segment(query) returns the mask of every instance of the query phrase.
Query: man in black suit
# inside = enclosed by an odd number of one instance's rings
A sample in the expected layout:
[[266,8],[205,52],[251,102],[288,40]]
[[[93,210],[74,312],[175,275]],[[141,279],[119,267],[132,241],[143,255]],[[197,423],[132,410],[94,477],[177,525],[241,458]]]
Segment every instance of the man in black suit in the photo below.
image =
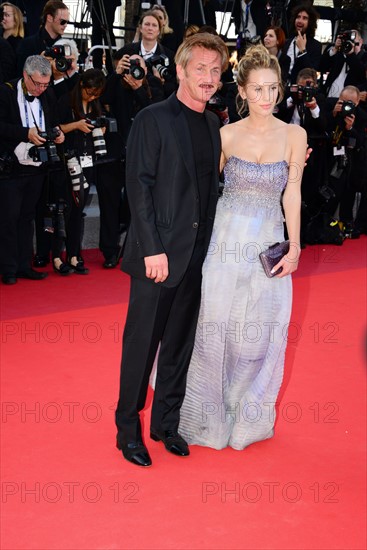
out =
[[212,230],[218,193],[218,170],[220,154],[219,122],[217,116],[205,110],[206,103],[217,90],[222,72],[228,65],[228,52],[224,42],[218,37],[203,32],[192,36],[181,45],[176,55],[177,72],[179,87],[176,95],[172,95],[166,100],[143,109],[135,119],[128,139],[126,184],[131,212],[131,222],[123,258],[122,269],[131,275],[130,299],[124,334],[119,399],[116,413],[117,445],[127,460],[140,466],[152,465],[149,453],[143,442],[139,414],[145,404],[149,378],[159,343],[161,344],[158,360],[156,385],[153,403],[150,434],[152,439],[163,442],[168,452],[185,457],[190,453],[187,444],[178,433],[179,414],[185,391],[186,377],[193,346],[200,301],[201,271]]
[[[41,193],[43,183],[46,176],[45,164],[32,158],[29,153],[31,146],[43,146],[47,140],[39,134],[56,126],[55,108],[55,98],[49,87],[51,72],[51,66],[43,56],[30,56],[26,61],[22,78],[0,86],[0,151],[13,158],[13,169],[11,174],[3,176],[0,181],[0,270],[4,284],[16,284],[19,277],[38,281],[47,275],[31,269],[33,241],[33,222],[35,215],[35,208]],[[65,140],[62,131],[54,141],[60,144]]]
[[342,90],[345,86],[352,85],[361,88],[366,85],[367,55],[363,48],[363,39],[359,31],[353,30],[342,34],[337,37],[335,43],[326,49],[321,58],[320,70],[322,74],[327,74],[327,78],[323,87],[323,91],[327,97],[338,98]]
[[17,66],[19,76],[22,72],[25,61],[29,56],[41,54],[46,48],[52,46],[64,33],[69,22],[70,16],[68,6],[59,0],[49,0],[45,5],[41,16],[42,24],[37,33],[26,38],[21,42],[17,52],[18,63]]
[[267,26],[271,23],[267,13],[266,6],[267,2],[264,0],[234,0],[233,12],[233,16],[235,24],[235,30],[238,35],[243,35],[244,38],[251,38],[257,35],[264,36]]
[[293,10],[290,22],[290,28],[294,34],[294,37],[287,40],[283,48],[283,53],[289,56],[291,60],[288,78],[290,83],[294,83],[300,70],[307,68],[319,69],[322,51],[322,44],[314,38],[317,27],[318,12],[309,4],[297,4]]

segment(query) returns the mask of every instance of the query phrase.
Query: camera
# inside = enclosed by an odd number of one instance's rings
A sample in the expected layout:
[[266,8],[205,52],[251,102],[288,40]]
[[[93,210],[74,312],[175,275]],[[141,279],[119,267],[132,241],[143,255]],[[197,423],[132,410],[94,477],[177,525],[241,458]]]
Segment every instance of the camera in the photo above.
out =
[[56,45],[54,46],[46,47],[45,52],[44,51],[45,56],[50,58],[55,59],[55,65],[57,70],[62,73],[67,71],[71,68],[72,64],[72,60],[64,58],[67,56],[71,56],[71,50],[70,46],[66,45]]
[[302,103],[300,102],[306,103],[311,102],[313,97],[315,97],[316,93],[316,89],[312,85],[312,81],[306,81],[306,85],[304,86],[296,84],[290,86],[290,92],[291,96],[295,103]]
[[129,60],[130,64],[130,68],[125,70],[124,70],[123,74],[129,74],[136,80],[142,80],[145,76],[145,72],[143,68],[140,64],[140,60],[138,59],[131,59]]
[[45,143],[39,146],[34,146],[29,149],[29,155],[32,160],[36,162],[51,163],[59,162],[60,158],[57,153],[57,149],[56,145],[54,141],[60,134],[60,130],[56,127],[43,132],[44,131],[39,132],[39,136],[47,140]]
[[356,36],[356,32],[352,30],[342,32],[338,37],[341,41],[340,51],[345,54],[347,54],[353,51],[354,47],[357,43],[355,42]]
[[347,116],[351,116],[351,115],[355,114],[356,106],[352,101],[343,101],[342,104],[340,113],[343,118]]
[[56,228],[56,233],[58,237],[64,238],[66,237],[65,220],[65,212],[67,208],[67,203],[61,198],[57,203],[47,204],[47,212],[44,218],[44,223],[43,228],[45,232],[49,233],[54,234]]
[[117,125],[117,121],[115,118],[103,116],[99,116],[94,119],[86,119],[86,123],[93,125],[94,129],[98,128],[102,128],[106,127],[107,131],[111,133],[116,133],[118,130]]
[[166,55],[160,54],[162,55],[154,55],[146,60],[146,65],[151,68],[155,68],[159,73],[160,77],[166,80],[172,78],[173,75],[170,73],[169,68],[170,63],[169,59]]

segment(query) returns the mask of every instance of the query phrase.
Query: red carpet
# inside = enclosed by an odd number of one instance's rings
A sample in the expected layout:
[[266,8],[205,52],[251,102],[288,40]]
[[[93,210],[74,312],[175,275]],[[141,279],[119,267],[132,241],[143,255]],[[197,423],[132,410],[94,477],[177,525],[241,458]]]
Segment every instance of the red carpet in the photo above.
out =
[[[289,335],[285,377],[274,438],[240,452],[229,449],[218,451],[192,446],[190,458],[181,459],[166,452],[161,444],[147,439],[153,462],[152,468],[142,470],[126,462],[114,447],[114,412],[118,383],[121,339],[128,295],[128,278],[117,270],[103,271],[99,254],[93,251],[84,253],[91,275],[62,278],[51,272],[46,282],[20,281],[13,287],[1,286],[1,383],[2,390],[1,441],[1,549],[73,550],[142,549],[246,549],[358,550],[366,548],[365,510],[365,391],[366,237],[337,246],[309,247],[303,251],[301,267],[294,278],[294,309]],[[145,423],[148,427],[149,406],[145,412]]]

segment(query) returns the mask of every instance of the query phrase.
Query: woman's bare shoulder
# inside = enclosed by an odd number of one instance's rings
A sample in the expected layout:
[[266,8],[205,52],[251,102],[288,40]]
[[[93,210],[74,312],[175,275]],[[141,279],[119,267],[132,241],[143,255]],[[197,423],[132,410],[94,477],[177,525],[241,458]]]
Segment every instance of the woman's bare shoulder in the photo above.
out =
[[292,140],[297,139],[303,139],[307,138],[307,135],[305,130],[301,126],[294,124],[286,124],[286,128],[288,139]]

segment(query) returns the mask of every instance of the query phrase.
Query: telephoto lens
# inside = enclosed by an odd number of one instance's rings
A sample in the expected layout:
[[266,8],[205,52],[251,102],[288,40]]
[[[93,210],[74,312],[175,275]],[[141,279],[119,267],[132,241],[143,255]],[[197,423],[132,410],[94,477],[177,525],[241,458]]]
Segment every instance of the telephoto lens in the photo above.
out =
[[81,168],[80,163],[77,157],[73,156],[67,160],[67,165],[73,189],[73,191],[79,191],[83,184],[83,188],[87,188],[88,184],[85,178]]
[[92,132],[94,148],[95,155],[98,156],[106,155],[107,153],[106,144],[103,133],[101,128],[94,128]]

